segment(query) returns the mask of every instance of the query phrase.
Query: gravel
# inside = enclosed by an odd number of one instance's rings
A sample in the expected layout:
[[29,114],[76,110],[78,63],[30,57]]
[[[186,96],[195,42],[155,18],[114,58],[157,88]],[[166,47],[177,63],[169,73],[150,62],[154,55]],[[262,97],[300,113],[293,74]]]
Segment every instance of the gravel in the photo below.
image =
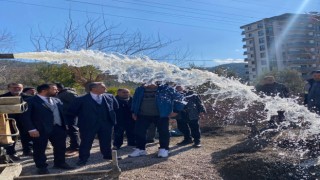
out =
[[[192,145],[182,146],[176,146],[176,143],[181,141],[184,137],[172,137],[171,140],[170,154],[168,158],[157,158],[158,146],[158,142],[147,145],[148,156],[132,158],[127,156],[132,152],[134,147],[124,146],[118,151],[118,155],[123,159],[118,161],[122,172],[119,178],[124,180],[141,179],[168,179],[172,180],[199,179],[203,180],[208,179],[233,179],[234,176],[229,176],[225,173],[246,173],[251,170],[245,167],[241,168],[243,163],[254,162],[259,166],[258,162],[264,164],[264,155],[268,160],[268,166],[274,162],[279,161],[279,157],[277,156],[277,152],[273,152],[265,149],[265,147],[251,151],[246,152],[244,148],[251,149],[250,145],[245,144],[248,134],[248,129],[243,127],[235,126],[229,126],[222,128],[215,128],[215,132],[208,132],[202,135],[202,148],[193,148]],[[103,170],[107,170],[112,168],[111,161],[105,161],[99,151],[98,141],[95,140],[87,166],[79,167],[75,165],[78,159],[77,156],[67,158],[67,163],[77,168],[70,171],[63,171],[52,168],[53,164],[53,160],[52,149],[47,150],[49,169],[50,173],[64,173]],[[32,175],[37,173],[32,158],[28,157],[22,157],[23,170],[21,175]],[[234,167],[238,168],[233,172]]]

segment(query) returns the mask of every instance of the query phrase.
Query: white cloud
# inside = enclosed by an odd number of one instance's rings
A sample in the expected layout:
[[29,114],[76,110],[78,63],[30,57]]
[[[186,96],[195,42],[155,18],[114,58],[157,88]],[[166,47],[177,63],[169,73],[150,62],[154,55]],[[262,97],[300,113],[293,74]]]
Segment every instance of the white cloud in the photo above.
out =
[[242,59],[235,59],[230,58],[226,59],[215,59],[212,61],[220,65],[222,64],[235,63],[244,63],[244,60]]

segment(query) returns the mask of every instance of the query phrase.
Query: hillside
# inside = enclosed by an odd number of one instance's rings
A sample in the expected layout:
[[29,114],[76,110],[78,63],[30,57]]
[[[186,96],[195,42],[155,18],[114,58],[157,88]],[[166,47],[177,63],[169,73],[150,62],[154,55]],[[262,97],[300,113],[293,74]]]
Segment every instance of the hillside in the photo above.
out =
[[235,73],[236,75],[237,76],[242,79],[246,79],[247,78],[246,75],[245,64],[247,63],[228,63],[230,64],[225,64],[213,67],[212,67],[206,69],[212,72],[213,72],[218,69],[226,69],[227,71],[231,71]]

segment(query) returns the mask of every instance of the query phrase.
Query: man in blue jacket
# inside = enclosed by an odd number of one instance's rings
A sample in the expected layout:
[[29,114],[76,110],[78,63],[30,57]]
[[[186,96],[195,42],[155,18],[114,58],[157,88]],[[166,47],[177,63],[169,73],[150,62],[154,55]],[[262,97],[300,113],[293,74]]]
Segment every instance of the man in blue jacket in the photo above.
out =
[[145,85],[138,87],[135,91],[132,104],[133,119],[136,120],[135,132],[136,142],[136,148],[128,157],[136,157],[146,155],[147,153],[145,149],[146,143],[146,133],[148,128],[151,123],[155,123],[157,127],[159,134],[159,140],[160,146],[158,156],[163,158],[168,157],[169,151],[169,142],[170,138],[169,129],[169,118],[177,115],[177,113],[183,109],[184,105],[182,102],[182,95],[176,91],[171,87],[165,84],[162,85],[158,83],[154,84]]

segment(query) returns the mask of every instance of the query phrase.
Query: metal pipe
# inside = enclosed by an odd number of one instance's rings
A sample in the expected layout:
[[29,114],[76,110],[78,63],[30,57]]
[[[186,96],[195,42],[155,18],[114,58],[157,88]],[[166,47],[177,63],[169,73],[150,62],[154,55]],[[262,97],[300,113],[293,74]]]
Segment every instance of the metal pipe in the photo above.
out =
[[14,59],[14,54],[0,54],[0,59]]

